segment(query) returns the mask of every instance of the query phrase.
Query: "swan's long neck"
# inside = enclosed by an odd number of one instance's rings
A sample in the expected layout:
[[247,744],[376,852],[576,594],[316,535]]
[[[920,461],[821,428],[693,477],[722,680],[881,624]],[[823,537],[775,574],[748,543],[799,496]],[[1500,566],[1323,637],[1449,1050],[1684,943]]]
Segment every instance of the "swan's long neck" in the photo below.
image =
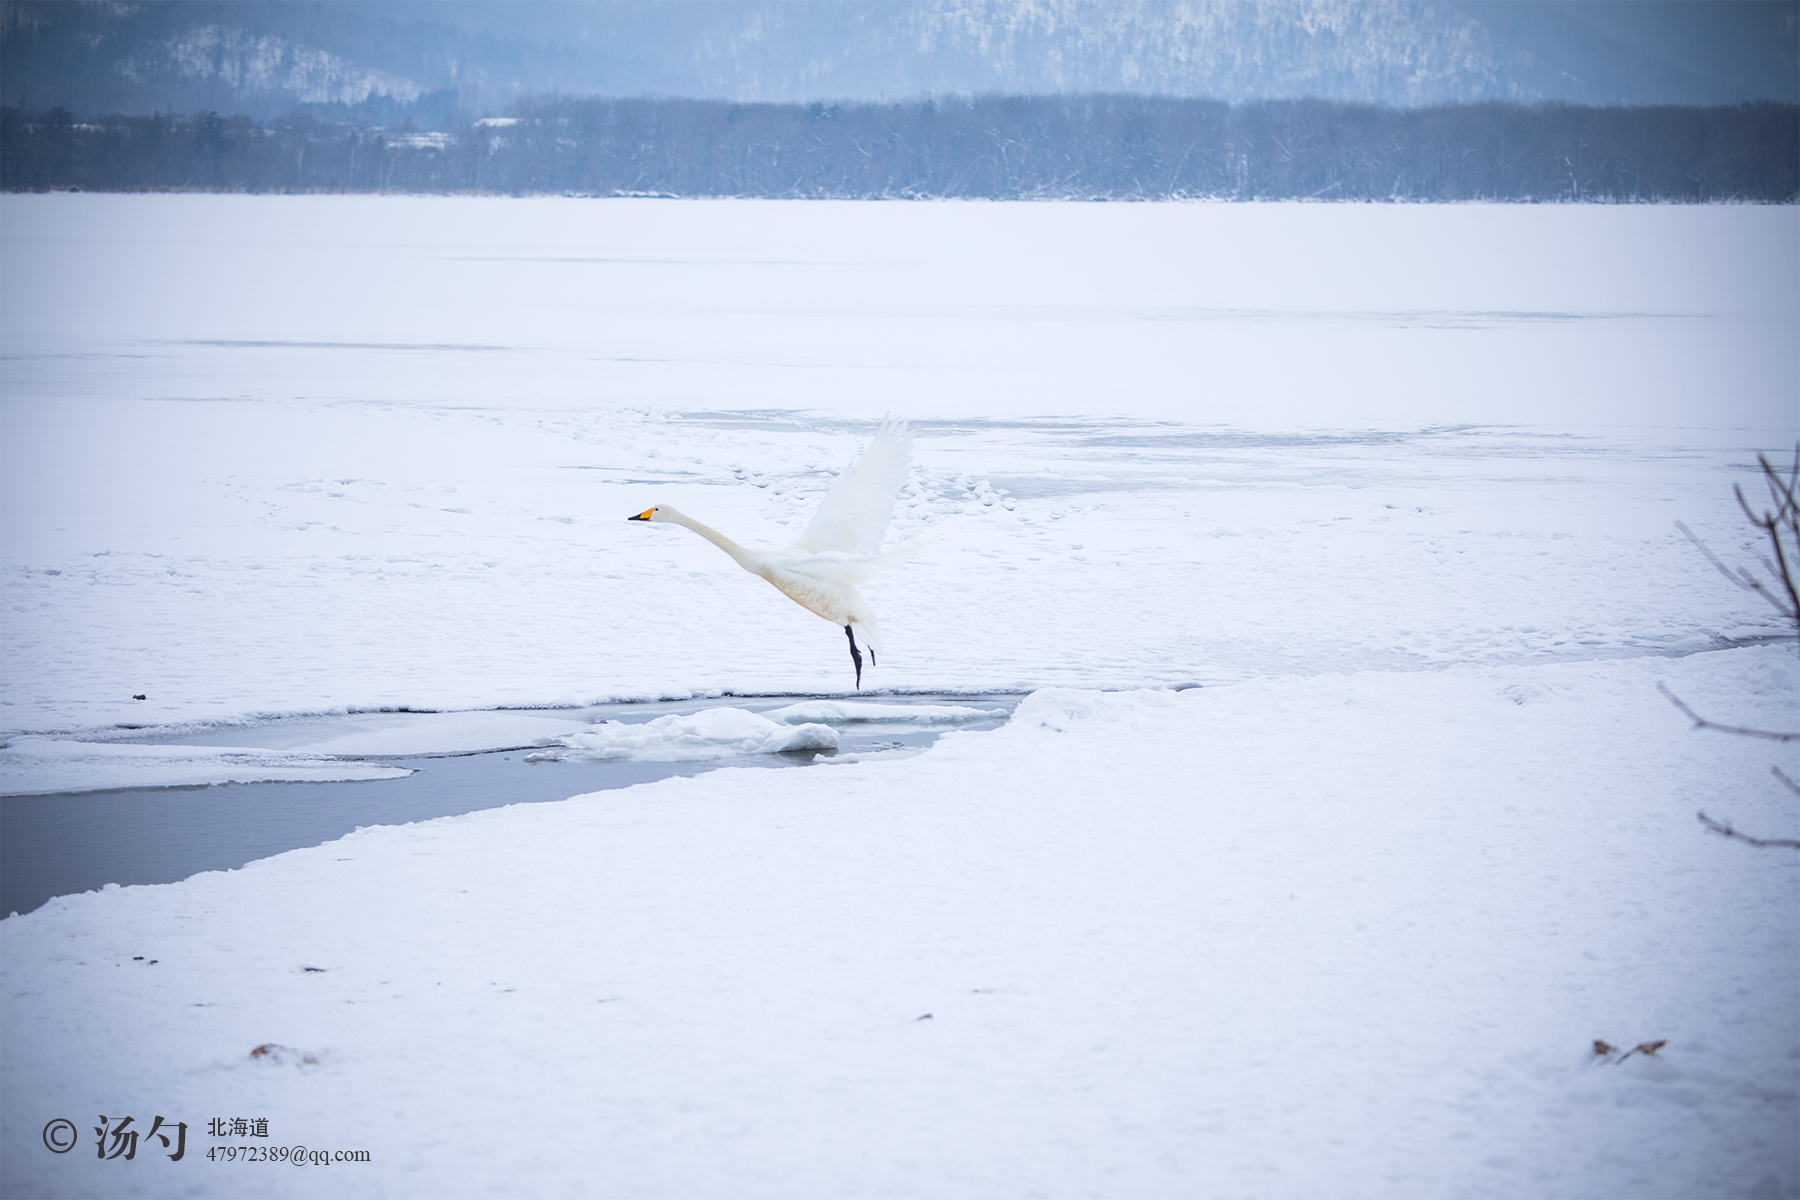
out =
[[687,527],[722,549],[747,571],[761,575],[764,565],[761,556],[708,526],[678,511],[665,509],[665,519]]

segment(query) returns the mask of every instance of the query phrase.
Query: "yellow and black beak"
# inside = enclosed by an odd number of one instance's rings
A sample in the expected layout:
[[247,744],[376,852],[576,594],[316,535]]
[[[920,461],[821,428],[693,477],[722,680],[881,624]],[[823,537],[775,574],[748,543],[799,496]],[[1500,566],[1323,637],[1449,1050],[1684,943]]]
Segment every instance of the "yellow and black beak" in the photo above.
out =
[[649,521],[655,509],[651,508],[640,514],[627,518],[628,520],[639,521]]

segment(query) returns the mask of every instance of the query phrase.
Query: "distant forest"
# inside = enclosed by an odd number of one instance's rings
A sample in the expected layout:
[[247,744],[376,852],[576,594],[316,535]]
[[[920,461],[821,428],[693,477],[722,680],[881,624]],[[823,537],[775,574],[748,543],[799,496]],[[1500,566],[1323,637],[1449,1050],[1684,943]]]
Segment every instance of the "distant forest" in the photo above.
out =
[[1770,102],[1724,107],[1467,104],[1405,110],[1321,101],[1226,102],[1130,96],[991,96],[893,104],[789,105],[672,99],[547,99],[521,106],[510,119],[454,120],[445,132],[326,122],[304,114],[262,123],[243,116],[121,116],[80,122],[59,108],[40,113],[0,107],[0,187],[10,190],[69,188],[109,191],[556,193],[704,197],[1152,200],[1185,198],[1452,201],[1800,201],[1800,106]]

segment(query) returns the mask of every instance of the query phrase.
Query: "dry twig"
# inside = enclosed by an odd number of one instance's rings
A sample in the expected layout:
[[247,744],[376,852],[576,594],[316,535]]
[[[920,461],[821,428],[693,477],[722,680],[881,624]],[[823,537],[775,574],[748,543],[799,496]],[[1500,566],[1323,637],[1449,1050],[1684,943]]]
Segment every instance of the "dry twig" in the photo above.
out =
[[1785,733],[1725,725],[1703,718],[1668,689],[1666,685],[1659,682],[1657,687],[1668,700],[1694,722],[1694,727],[1698,729],[1710,729],[1742,736],[1762,738],[1782,742],[1800,741],[1800,733]]
[[1702,811],[1697,814],[1698,820],[1708,829],[1723,836],[1743,841],[1748,844],[1760,847],[1787,847],[1800,849],[1800,839],[1765,839],[1753,837],[1735,830],[1729,822],[1721,822],[1709,817]]
[[[1762,596],[1800,632],[1800,587],[1796,586],[1795,572],[1800,563],[1800,444],[1796,445],[1792,467],[1777,469],[1764,454],[1757,457],[1772,506],[1758,512],[1746,498],[1740,485],[1734,485],[1734,493],[1747,520],[1767,537],[1768,553],[1759,555],[1767,579],[1746,569],[1727,566],[1681,521],[1675,524],[1720,572],[1738,586]],[[1702,717],[1659,682],[1660,692],[1699,728],[1786,743],[1800,741],[1800,733],[1785,733],[1719,724]],[[1736,831],[1729,822],[1716,821],[1701,811],[1697,819],[1710,831],[1759,847],[1800,847],[1800,840],[1756,838]],[[1800,796],[1800,785],[1776,766],[1770,770],[1788,790]]]
[[1800,589],[1795,580],[1796,559],[1800,556],[1800,445],[1796,446],[1794,464],[1785,470],[1776,468],[1764,454],[1757,457],[1773,506],[1757,513],[1745,496],[1740,485],[1734,484],[1734,493],[1748,521],[1768,538],[1769,553],[1758,556],[1768,577],[1767,581],[1747,569],[1725,565],[1684,523],[1677,521],[1676,526],[1720,572],[1737,586],[1762,596],[1785,618],[1800,627]]

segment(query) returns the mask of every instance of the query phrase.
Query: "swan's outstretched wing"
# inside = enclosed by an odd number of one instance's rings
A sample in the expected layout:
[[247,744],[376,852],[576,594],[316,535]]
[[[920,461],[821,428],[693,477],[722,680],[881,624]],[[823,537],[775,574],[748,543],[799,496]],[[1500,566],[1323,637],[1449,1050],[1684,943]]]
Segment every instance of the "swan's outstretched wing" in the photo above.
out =
[[880,551],[898,494],[909,473],[912,439],[907,423],[890,418],[883,421],[879,431],[858,460],[838,476],[792,550],[815,554],[829,552],[872,557]]

